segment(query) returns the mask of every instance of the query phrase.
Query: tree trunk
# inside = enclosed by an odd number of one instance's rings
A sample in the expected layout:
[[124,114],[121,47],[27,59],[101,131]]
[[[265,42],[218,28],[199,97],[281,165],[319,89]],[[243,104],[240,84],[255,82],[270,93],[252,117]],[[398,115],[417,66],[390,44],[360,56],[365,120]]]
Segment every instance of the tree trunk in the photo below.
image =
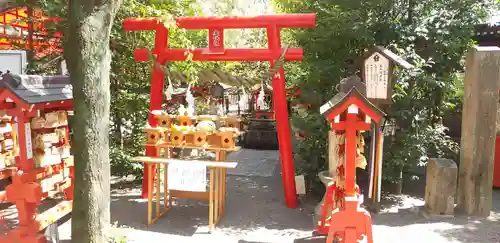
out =
[[395,188],[394,193],[398,195],[403,193],[403,173],[404,165],[402,165],[398,167],[398,178],[395,184]]
[[72,243],[106,243],[110,217],[110,179],[109,146],[110,70],[111,54],[109,48],[110,33],[115,14],[121,4],[120,0],[95,1],[90,0],[70,0],[68,16],[69,28],[66,34],[67,40],[65,48],[65,57],[67,61],[73,87],[75,118],[74,128],[75,186],[72,216]]

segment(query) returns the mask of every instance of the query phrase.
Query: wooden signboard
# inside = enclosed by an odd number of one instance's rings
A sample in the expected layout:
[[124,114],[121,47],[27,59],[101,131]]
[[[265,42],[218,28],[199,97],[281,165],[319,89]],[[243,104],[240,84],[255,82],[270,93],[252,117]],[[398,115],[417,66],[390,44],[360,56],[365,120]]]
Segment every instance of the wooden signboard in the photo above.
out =
[[171,190],[187,191],[196,192],[206,192],[207,178],[206,167],[207,166],[193,163],[170,163],[168,167],[168,188]]
[[24,124],[26,141],[26,147],[27,159],[31,159],[33,158],[32,143],[31,128],[31,124],[28,122]]
[[224,53],[224,30],[222,29],[209,29],[209,50],[213,53]]
[[378,52],[374,52],[371,56],[366,59],[364,63],[364,78],[366,86],[366,94],[368,99],[379,100],[388,100],[391,95],[391,87],[390,76],[391,66],[390,60]]
[[363,75],[363,80],[366,86],[366,97],[372,102],[378,104],[388,104],[392,103],[392,86],[393,88],[392,79],[393,65],[396,64],[405,69],[415,68],[405,60],[389,50],[379,46],[375,46],[367,55],[363,63],[362,71]]
[[0,50],[0,72],[5,73],[8,71],[11,73],[18,74],[25,74],[26,69],[27,65],[27,56],[26,51],[16,50]]

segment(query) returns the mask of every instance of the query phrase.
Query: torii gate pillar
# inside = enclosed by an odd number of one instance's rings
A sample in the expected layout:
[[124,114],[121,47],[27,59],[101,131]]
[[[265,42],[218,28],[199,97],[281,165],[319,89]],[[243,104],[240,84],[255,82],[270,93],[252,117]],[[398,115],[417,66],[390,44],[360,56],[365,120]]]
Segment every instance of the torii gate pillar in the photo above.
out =
[[[284,69],[280,67],[278,71],[274,74],[272,79],[273,95],[273,106],[275,114],[281,165],[285,199],[287,206],[291,208],[296,208],[298,205],[296,197],[295,172],[291,143],[291,136],[287,103],[286,91],[284,75]],[[267,28],[268,43],[268,47],[275,55],[279,55],[281,51],[281,47],[280,30],[275,26]]]

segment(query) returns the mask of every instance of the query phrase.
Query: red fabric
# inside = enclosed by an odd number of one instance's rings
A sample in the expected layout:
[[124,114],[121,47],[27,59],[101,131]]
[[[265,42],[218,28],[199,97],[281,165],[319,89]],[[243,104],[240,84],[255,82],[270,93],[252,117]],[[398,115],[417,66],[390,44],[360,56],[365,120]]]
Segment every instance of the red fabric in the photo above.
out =
[[496,139],[495,149],[495,153],[493,179],[493,187],[500,187],[500,136],[497,136]]

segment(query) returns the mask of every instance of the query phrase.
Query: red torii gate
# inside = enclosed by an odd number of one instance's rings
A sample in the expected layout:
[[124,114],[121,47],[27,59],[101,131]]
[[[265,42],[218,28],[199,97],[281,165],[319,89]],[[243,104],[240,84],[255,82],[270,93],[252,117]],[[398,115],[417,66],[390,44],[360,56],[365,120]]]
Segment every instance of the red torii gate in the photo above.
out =
[[[283,50],[281,45],[280,32],[281,28],[306,28],[315,26],[315,14],[299,14],[267,15],[251,17],[181,17],[176,19],[177,27],[187,29],[209,29],[209,48],[197,48],[192,50],[183,48],[168,48],[168,30],[159,18],[134,18],[125,20],[123,26],[126,31],[135,31],[154,30],[156,35],[154,48],[152,52],[159,64],[163,64],[168,61],[187,61],[186,52],[192,53],[191,61],[269,61],[272,69],[274,61],[278,59]],[[291,144],[289,118],[287,108],[284,69],[280,68],[273,78],[273,96],[277,126],[285,199],[287,207],[292,208],[297,207],[297,202]],[[240,48],[224,49],[224,29],[244,29],[246,28],[263,28],[267,29],[268,48]],[[160,109],[163,101],[164,73],[155,67],[152,72],[152,82],[150,94],[150,111]],[[302,48],[289,48],[283,58],[288,61],[297,61],[302,59],[303,53]],[[135,60],[139,62],[150,61],[149,49],[135,49]],[[149,175],[145,169],[142,188],[142,197],[146,198],[149,192],[147,188],[148,181],[153,179],[155,174]],[[155,147],[148,147],[145,155],[156,156],[157,152]],[[157,120],[150,114],[149,119],[150,126],[157,126]]]

